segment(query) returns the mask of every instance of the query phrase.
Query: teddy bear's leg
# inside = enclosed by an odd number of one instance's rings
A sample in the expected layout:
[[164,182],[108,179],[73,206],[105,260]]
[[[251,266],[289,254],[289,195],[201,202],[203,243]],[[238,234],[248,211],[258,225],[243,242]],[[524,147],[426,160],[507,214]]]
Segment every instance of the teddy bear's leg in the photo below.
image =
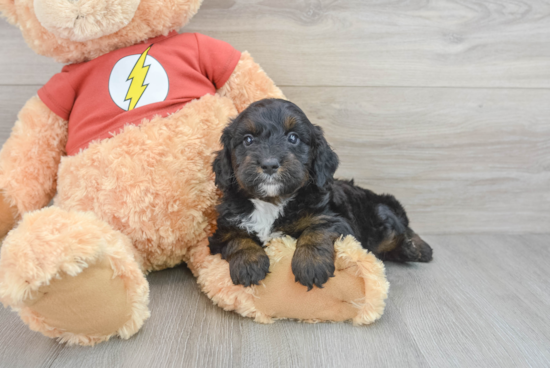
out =
[[56,192],[56,184],[57,172],[67,139],[67,122],[50,110],[36,95],[28,101],[20,112],[9,138],[2,147],[0,154],[0,237],[4,237],[20,218],[20,214],[42,208],[48,204]]
[[292,257],[296,247],[296,242],[289,237],[275,239],[266,250],[271,260],[270,273],[261,287],[256,287],[256,297],[255,304],[258,312],[276,318],[290,318],[302,320],[308,322],[341,321],[351,320],[355,325],[363,325],[372,323],[382,316],[385,306],[389,285],[385,276],[385,269],[383,263],[372,254],[364,250],[358,242],[351,235],[335,241],[335,251],[336,255],[334,276],[321,288],[315,287],[308,292],[308,288],[296,282],[291,265]]
[[91,345],[106,340],[115,335],[128,338],[137,332],[148,317],[148,285],[140,266],[139,256],[135,254],[129,238],[111,227],[91,213],[69,212],[54,206],[25,214],[18,226],[8,234],[1,249],[0,262],[0,301],[16,310],[31,329],[70,344]]
[[339,321],[349,320],[358,326],[372,323],[382,316],[390,284],[386,281],[384,264],[371,253],[367,253],[353,237],[349,236],[335,242],[336,259],[335,264],[335,276],[320,288],[316,287],[309,291],[307,287],[296,282],[291,267],[291,262],[296,246],[296,241],[289,237],[274,239],[266,249],[270,262],[270,273],[258,286],[246,287],[233,284],[229,272],[229,264],[218,255],[210,255],[207,241],[191,250],[191,255],[193,260],[191,269],[197,276],[202,289],[215,304],[227,310],[234,311],[246,317],[250,317],[261,323],[271,323],[275,319],[291,318],[308,322]]

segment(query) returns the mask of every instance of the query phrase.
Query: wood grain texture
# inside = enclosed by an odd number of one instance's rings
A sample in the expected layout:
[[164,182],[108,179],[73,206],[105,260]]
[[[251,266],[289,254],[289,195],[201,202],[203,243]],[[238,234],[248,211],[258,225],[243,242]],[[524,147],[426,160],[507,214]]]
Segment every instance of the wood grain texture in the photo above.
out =
[[13,126],[17,119],[19,111],[21,110],[26,102],[37,93],[39,86],[29,86],[1,85],[0,83],[0,148],[9,137]]
[[391,285],[386,312],[381,320],[370,326],[354,327],[349,324],[305,324],[288,321],[279,321],[272,325],[261,325],[215,307],[200,291],[191,273],[184,267],[153,273],[147,277],[151,285],[151,318],[137,335],[127,341],[115,339],[92,348],[64,346],[31,331],[11,312],[0,308],[0,367],[307,367],[499,367],[548,367],[550,363],[550,288],[547,281],[550,277],[547,260],[550,255],[550,246],[546,235],[432,235],[425,238],[434,247],[435,257],[433,263],[405,265],[387,263],[387,272]]
[[[254,1],[206,0],[201,10],[185,30],[201,32],[230,42],[240,49],[248,49],[291,99],[302,107],[314,121],[324,127],[342,162],[338,176],[355,177],[358,182],[376,191],[395,194],[410,212],[413,226],[422,233],[495,232],[550,232],[550,103],[550,3],[540,0],[519,0],[498,2],[446,0],[377,1],[351,0]],[[3,142],[10,130],[17,112],[26,100],[61,67],[50,59],[35,55],[25,44],[19,30],[0,20],[0,48],[5,51],[0,57],[0,136]]]
[[248,49],[280,85],[319,86],[413,86],[550,87],[550,50],[546,41],[550,38],[550,3],[544,0],[510,0],[496,1],[474,0],[403,0],[391,1],[369,0],[305,0],[251,1],[209,0],[186,30],[205,33],[226,40],[241,49]]
[[340,157],[341,164],[336,177],[355,178],[358,183],[377,192],[393,193],[401,201],[409,212],[413,227],[420,232],[441,233],[474,232],[550,232],[550,90],[426,88],[362,88],[288,87],[283,89],[287,97],[301,106],[313,122],[322,126],[328,139]]
[[33,84],[40,85],[44,84],[56,73],[61,71],[62,65],[49,58],[35,54],[27,45],[19,29],[7,23],[6,19],[0,18],[0,59],[0,85],[24,85]]
[[[284,92],[292,100],[302,107],[311,120],[324,128],[328,139],[340,157],[341,163],[337,176],[343,178],[355,178],[358,183],[377,192],[393,193],[404,204],[409,213],[414,228],[421,233],[502,232],[513,233],[550,231],[550,108],[550,90],[433,88],[373,88],[285,87]],[[0,89],[0,145],[7,139],[18,111],[27,99],[36,93],[38,86],[8,86]]]
[[[550,88],[550,3],[544,0],[506,0],[496,1],[474,0],[403,0],[391,1],[369,0],[206,0],[200,11],[184,31],[199,32],[225,40],[242,50],[249,50],[279,85],[382,86],[442,86],[517,87]],[[43,84],[61,67],[49,60],[35,55],[24,46],[20,31],[1,20],[0,27],[0,47],[10,58],[0,57],[0,80],[12,84]]]

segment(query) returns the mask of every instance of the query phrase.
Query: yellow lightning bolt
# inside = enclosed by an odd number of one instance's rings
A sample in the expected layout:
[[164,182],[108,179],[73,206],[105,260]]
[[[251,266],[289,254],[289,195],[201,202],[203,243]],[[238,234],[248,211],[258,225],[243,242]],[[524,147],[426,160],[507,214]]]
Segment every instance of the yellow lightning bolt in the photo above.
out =
[[152,44],[148,49],[143,52],[134,66],[127,80],[132,80],[131,84],[128,90],[125,101],[131,99],[128,110],[133,110],[141,97],[145,91],[147,87],[144,83],[146,77],[150,66],[143,66],[148,53],[152,46]]

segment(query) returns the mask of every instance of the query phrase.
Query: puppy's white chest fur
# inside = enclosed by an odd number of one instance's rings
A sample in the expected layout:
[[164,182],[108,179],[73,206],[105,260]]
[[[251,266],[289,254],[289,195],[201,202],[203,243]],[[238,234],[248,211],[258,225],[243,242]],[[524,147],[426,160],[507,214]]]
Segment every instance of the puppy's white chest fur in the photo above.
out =
[[280,237],[284,234],[280,232],[272,232],[273,225],[276,219],[284,214],[284,208],[290,199],[285,200],[278,204],[277,205],[257,199],[251,199],[251,201],[254,205],[255,209],[249,216],[242,220],[238,226],[250,233],[255,232],[260,240],[265,244],[274,238]]

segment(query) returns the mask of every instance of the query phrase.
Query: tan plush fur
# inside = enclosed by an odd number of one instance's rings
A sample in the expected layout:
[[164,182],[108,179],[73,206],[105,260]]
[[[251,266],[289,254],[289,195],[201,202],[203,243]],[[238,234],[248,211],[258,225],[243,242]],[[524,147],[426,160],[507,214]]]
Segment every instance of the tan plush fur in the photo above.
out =
[[239,113],[243,111],[250,103],[265,98],[285,98],[281,90],[269,80],[262,68],[256,63],[248,52],[244,52],[241,57],[236,69],[229,80],[218,92],[220,95],[229,97],[234,103]]
[[335,242],[337,275],[326,283],[323,289],[315,288],[308,292],[306,287],[295,282],[289,265],[296,246],[296,240],[289,237],[275,239],[265,248],[270,260],[270,273],[260,285],[247,288],[232,283],[229,273],[228,263],[221,259],[219,254],[214,256],[209,253],[205,243],[192,250],[189,264],[203,291],[219,306],[228,311],[234,311],[246,317],[250,317],[261,323],[271,323],[276,319],[299,319],[305,322],[350,321],[357,325],[371,324],[382,316],[390,284],[386,281],[384,265],[372,253],[367,253],[353,237],[349,236]]
[[[227,122],[254,101],[270,97],[284,98],[281,91],[245,51],[226,84],[214,95],[203,96],[167,117],[144,120],[140,126],[127,126],[119,135],[93,144],[74,156],[66,157],[64,149],[67,139],[67,122],[56,116],[35,96],[23,107],[10,137],[0,153],[0,235],[4,234],[23,216],[16,228],[9,232],[0,251],[0,301],[15,310],[32,329],[65,342],[90,346],[116,335],[126,339],[137,332],[148,317],[148,285],[143,274],[187,262],[205,293],[219,306],[264,323],[281,318],[294,318],[311,322],[352,320],[357,324],[368,324],[381,316],[387,292],[383,266],[352,239],[345,238],[336,245],[338,275],[323,289],[308,291],[293,280],[289,264],[295,245],[292,239],[276,240],[269,249],[273,270],[263,286],[248,288],[233,285],[229,276],[228,263],[208,250],[208,237],[215,229],[217,192],[211,167],[214,153],[218,149],[221,130]],[[81,0],[75,3],[58,0],[0,0],[0,12],[20,27],[30,47],[61,62],[82,62],[181,27],[197,12],[203,0],[142,0],[127,26],[131,6],[112,13],[102,21],[100,13],[121,0]],[[53,207],[42,209],[57,192]],[[86,19],[69,20],[82,12]],[[61,16],[55,18],[55,7]]]
[[105,0],[101,1],[91,0],[82,0],[74,2],[63,0],[36,0],[33,2],[35,14],[41,25],[57,37],[74,41],[82,42],[97,38],[114,33],[127,25],[132,19],[141,0]]
[[[2,239],[7,233],[14,226],[17,213],[17,209],[11,205],[5,200],[3,195],[0,192],[0,243]],[[0,245],[1,248],[1,242]]]
[[[18,311],[24,321],[28,323],[33,330],[39,331],[50,337],[59,337],[64,341],[73,343],[90,344],[108,339],[115,334],[127,339],[137,331],[149,316],[148,305],[148,285],[140,268],[141,259],[128,238],[119,232],[112,229],[92,213],[68,212],[55,207],[51,207],[24,215],[17,229],[13,230],[6,239],[1,250],[0,265],[0,301]],[[42,287],[49,285],[51,281],[65,275],[71,277],[77,276],[85,269],[103,260],[107,259],[113,271],[113,277],[120,278],[123,282],[131,308],[131,313],[119,329],[108,334],[98,336],[62,330],[48,324],[48,316],[38,316],[25,303],[33,299]],[[76,305],[59,305],[59,307],[71,312]]]
[[16,19],[16,13],[15,0],[0,0],[0,14],[4,16],[10,23],[15,25],[17,20]]
[[371,253],[367,253],[353,237],[349,236],[335,243],[335,247],[337,254],[336,259],[337,269],[344,270],[354,268],[357,276],[361,278],[364,283],[364,296],[359,300],[353,302],[359,308],[359,312],[353,319],[353,323],[359,325],[372,323],[381,317],[384,311],[385,305],[385,301],[388,295],[389,284],[385,276],[385,269],[384,264]]
[[193,17],[200,7],[202,0],[142,0],[130,24],[116,32],[102,37],[82,42],[73,41],[66,39],[62,40],[44,28],[36,16],[33,5],[34,0],[17,0],[17,6],[13,5],[13,0],[1,0],[0,5],[11,21],[19,25],[28,44],[33,50],[39,54],[51,57],[62,63],[74,63],[92,59],[119,48],[129,46],[145,40],[162,34],[166,35],[171,31],[181,28]]
[[245,317],[250,317],[255,318],[258,312],[255,306],[254,288],[245,288],[241,285],[234,285],[229,275],[229,267],[227,262],[221,259],[220,255],[211,255],[208,246],[208,241],[205,240],[191,249],[188,255],[187,260],[191,270],[197,278],[199,284],[208,297],[212,299],[215,304],[224,309],[230,311],[234,311]]
[[[315,288],[308,292],[306,287],[297,283],[281,282],[272,277],[268,276],[264,283],[266,287],[257,287],[256,305],[261,313],[269,314],[276,319],[293,318],[312,323],[331,321],[351,321],[357,325],[367,325],[382,317],[390,283],[386,281],[384,264],[371,253],[366,252],[352,235],[339,240],[335,242],[336,260],[336,266],[335,277],[331,279],[324,285],[323,289]],[[295,240],[288,237],[273,240],[266,251],[272,263],[270,269],[281,266],[281,271],[272,273],[279,279],[285,276],[292,280],[293,276],[290,269],[290,262],[296,246]]]
[[55,205],[71,210],[92,211],[115,228],[130,237],[144,259],[144,269],[148,271],[166,268],[181,263],[188,247],[202,241],[212,232],[215,221],[214,206],[218,198],[211,167],[214,151],[218,149],[220,132],[228,119],[236,115],[235,107],[229,99],[218,96],[207,95],[186,105],[183,109],[167,118],[157,118],[138,126],[127,126],[122,133],[110,139],[95,143],[80,154],[63,158],[59,171],[58,194],[54,201]]
[[33,97],[26,104],[20,112],[9,139],[4,145],[0,153],[0,187],[4,195],[5,200],[20,213],[42,208],[52,199],[56,189],[56,175],[61,157],[64,153],[64,149],[67,138],[67,122],[62,119],[49,110],[37,97]]

